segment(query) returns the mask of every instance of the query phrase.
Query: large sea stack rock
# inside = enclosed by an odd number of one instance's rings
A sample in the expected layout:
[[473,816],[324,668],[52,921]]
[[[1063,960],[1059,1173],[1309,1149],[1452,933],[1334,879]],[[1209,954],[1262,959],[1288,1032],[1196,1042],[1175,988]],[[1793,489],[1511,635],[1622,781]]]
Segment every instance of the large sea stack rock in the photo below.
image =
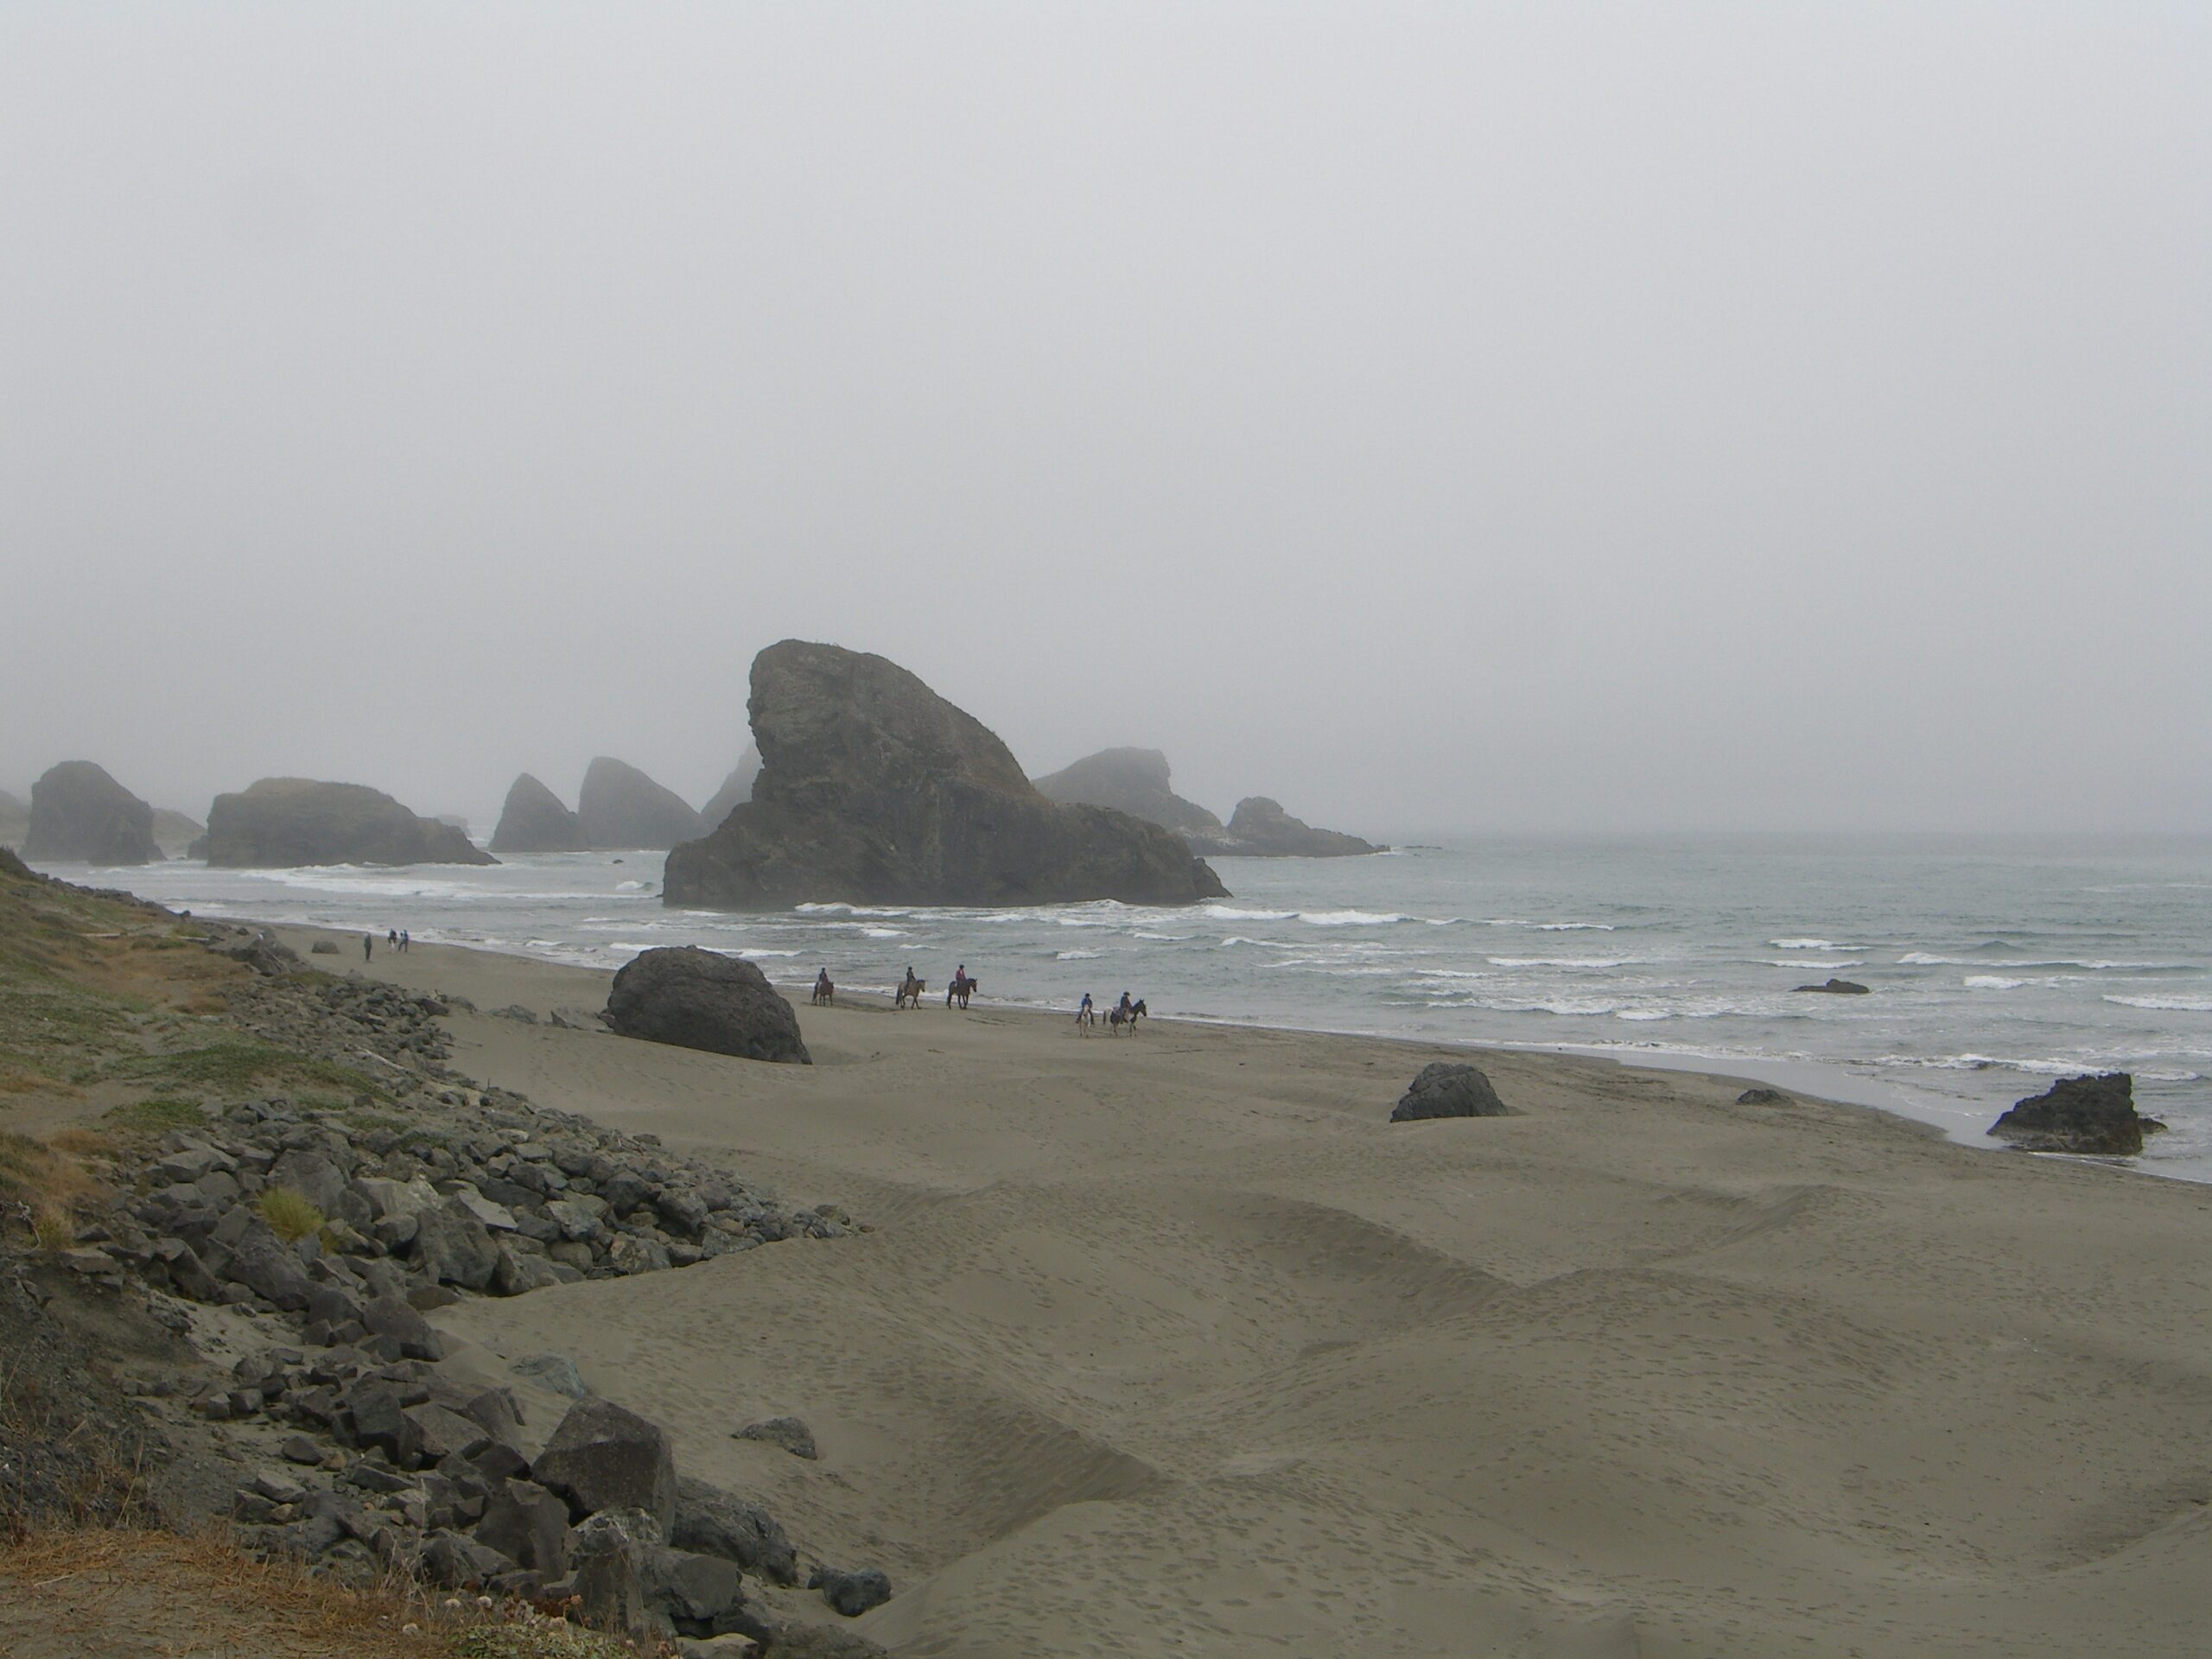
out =
[[19,848],[28,832],[29,815],[29,803],[4,790],[0,790],[0,847]]
[[735,809],[711,835],[674,849],[665,866],[664,903],[742,909],[779,907],[808,900],[987,906],[1105,899],[1172,905],[1226,893],[1216,874],[1173,833],[1109,809],[1057,804],[1036,791],[1004,744],[983,725],[885,658],[790,639],[763,651],[753,664],[748,711],[763,764],[751,801]]
[[1058,803],[1107,807],[1164,827],[1194,842],[1217,842],[1226,832],[1221,820],[1205,808],[1174,794],[1170,787],[1171,769],[1166,755],[1158,750],[1120,747],[1103,750],[1076,761],[1064,770],[1034,780],[1039,791]]
[[722,785],[701,810],[701,818],[709,831],[719,827],[734,808],[749,801],[761,764],[757,747],[749,744],[736,766],[727,776]]
[[810,1064],[792,1006],[774,989],[754,963],[687,945],[647,950],[615,974],[604,1015],[608,1027],[620,1034],[676,1046],[766,1061]]
[[2082,1075],[2060,1080],[2044,1094],[2021,1100],[1999,1119],[1988,1133],[2028,1151],[2111,1155],[2136,1155],[2143,1150],[2145,1132],[2164,1128],[2158,1120],[2140,1117],[2133,1106],[2131,1073],[2117,1072],[2101,1075]]
[[476,848],[459,829],[419,817],[390,796],[364,785],[290,778],[261,779],[245,791],[219,795],[211,807],[204,855],[209,865],[235,868],[277,868],[343,864],[405,865],[422,863],[490,865],[499,861]]
[[1287,813],[1276,800],[1263,797],[1249,797],[1239,802],[1218,841],[1200,837],[1193,842],[1200,850],[1252,856],[1346,856],[1376,853],[1383,849],[1359,837],[1344,833],[1315,828]]
[[152,832],[156,844],[167,858],[174,858],[187,855],[194,843],[207,833],[205,825],[184,813],[170,809],[155,808],[152,816]]
[[1431,1063],[1420,1072],[1393,1109],[1389,1121],[1396,1122],[1447,1117],[1516,1116],[1498,1097],[1484,1073],[1471,1065],[1446,1062]]
[[635,767],[609,757],[598,757],[590,763],[581,788],[576,817],[588,846],[601,849],[665,849],[704,833],[708,827],[689,804]]
[[86,862],[105,865],[143,865],[165,859],[152,834],[153,808],[118,784],[103,767],[88,761],[67,761],[53,766],[34,785],[23,853],[28,859]]
[[494,854],[529,854],[582,851],[589,848],[575,813],[569,810],[540,780],[526,772],[519,775],[510,788],[489,847]]

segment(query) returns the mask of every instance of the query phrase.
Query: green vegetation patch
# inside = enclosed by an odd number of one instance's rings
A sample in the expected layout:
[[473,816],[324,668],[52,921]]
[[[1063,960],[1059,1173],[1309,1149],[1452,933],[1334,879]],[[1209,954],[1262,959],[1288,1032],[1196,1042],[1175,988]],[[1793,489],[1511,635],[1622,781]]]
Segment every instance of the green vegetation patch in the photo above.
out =
[[133,1132],[160,1134],[172,1130],[200,1128],[211,1121],[208,1112],[198,1100],[170,1096],[158,1096],[116,1108],[105,1114],[105,1119],[118,1128]]
[[296,1084],[314,1084],[340,1093],[346,1101],[361,1093],[381,1095],[371,1078],[354,1069],[332,1062],[303,1056],[251,1037],[226,1034],[207,1044],[165,1054],[129,1056],[111,1061],[101,1069],[107,1078],[140,1080],[219,1093],[248,1092],[269,1080]]

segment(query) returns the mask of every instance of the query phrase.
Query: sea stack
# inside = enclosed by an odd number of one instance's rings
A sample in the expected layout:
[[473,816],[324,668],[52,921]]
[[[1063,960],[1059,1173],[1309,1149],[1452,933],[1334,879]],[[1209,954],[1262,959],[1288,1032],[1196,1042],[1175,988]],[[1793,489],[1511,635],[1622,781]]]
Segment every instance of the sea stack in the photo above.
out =
[[400,865],[429,863],[491,865],[499,861],[474,846],[458,828],[419,817],[389,795],[363,785],[290,778],[261,779],[245,791],[218,795],[211,807],[204,847],[209,865],[233,868],[280,868],[340,864]]
[[518,855],[582,851],[588,848],[578,819],[537,777],[525,772],[518,777],[508,791],[489,849],[495,854]]
[[165,860],[153,836],[153,808],[121,785],[98,764],[82,760],[62,762],[52,767],[34,785],[22,852],[29,859],[111,865],[142,865]]
[[587,845],[594,849],[664,850],[703,833],[708,826],[686,802],[637,768],[620,760],[601,756],[589,763],[580,792],[576,817]]
[[1383,849],[1356,836],[1314,827],[1287,813],[1275,799],[1255,796],[1239,801],[1217,845],[1204,845],[1200,850],[1255,856],[1344,856],[1373,854]]
[[719,827],[734,808],[749,801],[761,764],[757,747],[749,744],[741,759],[717,791],[701,810],[701,817],[709,832]]
[[762,764],[752,796],[708,836],[675,847],[666,861],[664,903],[754,910],[811,901],[990,906],[1113,899],[1132,903],[1178,904],[1226,894],[1217,877],[1174,833],[1108,808],[1057,804],[1037,791],[999,737],[895,663],[833,645],[787,639],[762,652],[753,664],[748,712]]
[[1193,842],[1218,842],[1227,832],[1220,819],[1206,809],[1173,793],[1170,786],[1171,771],[1167,758],[1160,750],[1117,747],[1095,753],[1034,782],[1039,791],[1058,803],[1107,807],[1164,827]]

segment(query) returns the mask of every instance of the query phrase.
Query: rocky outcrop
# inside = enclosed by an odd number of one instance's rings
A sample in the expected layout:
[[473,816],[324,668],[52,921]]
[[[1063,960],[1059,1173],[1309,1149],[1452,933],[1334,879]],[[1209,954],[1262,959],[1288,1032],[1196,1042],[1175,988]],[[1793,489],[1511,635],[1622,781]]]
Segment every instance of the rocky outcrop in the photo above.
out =
[[583,851],[589,848],[577,817],[534,775],[524,772],[511,786],[489,846],[492,853],[516,855]]
[[591,761],[580,790],[577,820],[587,845],[598,849],[666,849],[703,833],[708,827],[688,804],[634,766],[604,755]]
[[1109,809],[1057,804],[1033,786],[1006,746],[981,723],[887,658],[792,639],[763,651],[753,663],[748,709],[763,765],[750,802],[734,809],[714,833],[671,851],[664,882],[664,903],[741,909],[777,907],[807,901],[995,906],[1107,899],[1172,905],[1226,893],[1217,875],[1173,833]]
[[1999,1119],[1988,1133],[2027,1151],[2129,1156],[2142,1153],[2145,1134],[2165,1128],[2158,1120],[2138,1116],[2133,1101],[2132,1074],[2119,1072],[2100,1075],[2082,1075],[2060,1080],[2044,1094],[2019,1101]]
[[792,1006],[775,990],[755,964],[694,946],[647,950],[615,974],[604,1018],[615,1033],[661,1043],[766,1061],[810,1064]]
[[1484,1073],[1471,1065],[1436,1061],[1423,1068],[1392,1110],[1389,1122],[1396,1122],[1450,1117],[1516,1116],[1499,1098]]
[[152,831],[156,843],[166,858],[185,857],[194,842],[206,834],[205,825],[184,813],[170,809],[155,808],[152,816]]
[[1383,849],[1350,834],[1315,828],[1288,814],[1275,799],[1250,796],[1239,803],[1219,838],[1194,837],[1193,845],[1198,852],[1251,856],[1340,856],[1373,854]]
[[29,804],[7,791],[0,790],[0,847],[19,848],[28,830],[30,809]]
[[103,767],[88,761],[67,761],[53,766],[34,785],[23,853],[29,859],[112,865],[139,865],[163,861],[164,855],[153,837],[151,807],[118,783]]
[[281,868],[342,864],[400,865],[430,863],[488,865],[499,861],[474,845],[461,830],[416,815],[390,796],[364,785],[289,778],[261,779],[244,792],[219,794],[211,806],[204,855],[210,865],[231,868]]
[[701,817],[707,830],[718,828],[735,807],[750,801],[761,764],[757,747],[749,744],[736,766],[730,772],[719,789],[701,810]]
[[1060,771],[1034,780],[1037,791],[1058,803],[1110,808],[1166,828],[1190,840],[1218,843],[1227,833],[1220,819],[1209,810],[1173,793],[1170,787],[1171,770],[1166,758],[1161,751],[1132,747],[1106,748],[1077,761]]
[[1870,988],[1863,984],[1833,976],[1822,983],[1800,985],[1793,988],[1796,993],[1846,995],[1871,995]]

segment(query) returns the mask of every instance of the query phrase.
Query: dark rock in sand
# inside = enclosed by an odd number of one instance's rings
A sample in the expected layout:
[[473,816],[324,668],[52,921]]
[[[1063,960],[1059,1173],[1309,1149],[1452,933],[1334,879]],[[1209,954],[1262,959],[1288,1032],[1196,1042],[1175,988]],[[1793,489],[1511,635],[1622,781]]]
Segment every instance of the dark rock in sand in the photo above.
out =
[[51,767],[34,785],[22,851],[26,858],[110,865],[140,865],[165,860],[152,831],[153,808],[123,787],[100,766],[89,761],[66,761]]
[[1171,770],[1166,757],[1158,750],[1119,747],[1101,751],[1034,781],[1039,791],[1057,803],[1107,807],[1167,829],[1192,842],[1219,842],[1227,833],[1224,825],[1212,812],[1173,793],[1170,787]]
[[635,767],[603,755],[591,761],[581,788],[576,818],[587,845],[598,849],[665,849],[704,833],[707,827],[690,804]]
[[1238,803],[1224,832],[1217,838],[1195,837],[1192,843],[1199,852],[1254,856],[1344,856],[1372,854],[1383,849],[1355,836],[1313,827],[1287,813],[1279,803],[1269,798],[1250,797]]
[[1764,1086],[1756,1086],[1745,1090],[1738,1096],[1736,1103],[1742,1105],[1771,1106],[1789,1103],[1789,1097],[1780,1090]]
[[811,1064],[791,1005],[775,991],[754,964],[694,946],[648,950],[617,972],[611,987],[605,1017],[608,1028],[623,1036],[760,1060]]
[[1871,995],[1870,988],[1863,984],[1834,977],[1822,983],[1801,985],[1793,988],[1798,993],[1859,995]]
[[570,1407],[532,1465],[532,1479],[564,1497],[579,1516],[608,1510],[637,1509],[651,1516],[664,1536],[676,1521],[677,1489],[670,1438],[663,1428],[611,1402],[593,1397]]
[[591,1393],[573,1358],[558,1353],[540,1353],[513,1361],[510,1368],[514,1373],[550,1389],[578,1400],[588,1397]]
[[890,1599],[893,1592],[887,1576],[880,1570],[869,1568],[849,1571],[823,1566],[810,1576],[808,1587],[819,1590],[824,1600],[842,1617],[855,1618]]
[[589,848],[576,814],[569,810],[548,787],[529,772],[520,773],[510,788],[489,846],[493,854],[531,854],[583,851]]
[[779,907],[806,900],[990,906],[1104,899],[1172,905],[1226,893],[1214,873],[1174,834],[1108,808],[1058,805],[1034,788],[1004,744],[983,725],[884,658],[790,639],[764,650],[753,662],[748,711],[763,764],[752,796],[708,836],[674,848],[666,864],[664,903],[743,909]]
[[691,1477],[678,1478],[676,1520],[669,1541],[678,1548],[724,1557],[784,1585],[797,1582],[797,1552],[781,1526],[760,1507]]
[[758,747],[749,744],[736,766],[728,775],[719,789],[701,810],[701,818],[709,831],[719,827],[734,808],[749,801],[761,766]]
[[2118,1072],[2099,1076],[2083,1075],[2060,1080],[2044,1094],[2021,1100],[1998,1120],[1988,1133],[2024,1150],[2102,1155],[2134,1155],[2142,1152],[2145,1130],[2164,1126],[2138,1116],[2133,1102],[2131,1073]]
[[503,1481],[491,1494],[475,1535],[480,1542],[498,1551],[520,1567],[537,1571],[547,1580],[557,1579],[567,1571],[569,1513],[564,1501],[539,1485],[516,1480]]
[[219,794],[211,808],[204,855],[211,865],[230,868],[280,868],[339,864],[405,865],[421,863],[489,865],[498,861],[474,846],[461,830],[416,815],[388,795],[363,785],[289,778],[261,779],[244,792]]
[[794,1416],[781,1416],[744,1426],[732,1437],[772,1444],[803,1459],[816,1460],[818,1457],[817,1444],[810,1431],[802,1420]]
[[1448,1117],[1515,1116],[1499,1098],[1484,1074],[1472,1065],[1437,1062],[1424,1067],[1393,1109],[1389,1121],[1395,1122]]

